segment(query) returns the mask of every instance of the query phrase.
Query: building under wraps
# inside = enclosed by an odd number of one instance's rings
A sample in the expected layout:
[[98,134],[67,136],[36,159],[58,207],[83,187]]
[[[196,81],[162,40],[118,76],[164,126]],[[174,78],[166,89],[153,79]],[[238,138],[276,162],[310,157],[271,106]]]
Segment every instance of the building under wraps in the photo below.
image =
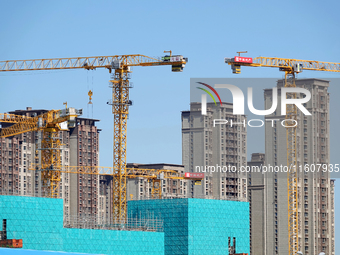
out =
[[134,216],[146,217],[152,215],[163,220],[164,236],[164,243],[165,255],[178,254],[193,254],[197,255],[204,254],[228,254],[228,239],[236,238],[236,253],[249,253],[250,246],[249,243],[249,202],[244,202],[223,200],[201,199],[189,199],[174,199],[129,201],[128,211]]
[[89,222],[89,218],[80,219],[73,221],[65,217],[63,211],[63,200],[50,198],[0,195],[0,220],[7,219],[7,239],[23,239],[23,249],[109,254],[228,254],[228,238],[236,238],[236,252],[241,253],[249,253],[249,204],[245,202],[199,199],[174,199],[152,200],[129,201],[128,208],[128,222],[124,224],[118,224],[111,226],[96,224],[96,220]]

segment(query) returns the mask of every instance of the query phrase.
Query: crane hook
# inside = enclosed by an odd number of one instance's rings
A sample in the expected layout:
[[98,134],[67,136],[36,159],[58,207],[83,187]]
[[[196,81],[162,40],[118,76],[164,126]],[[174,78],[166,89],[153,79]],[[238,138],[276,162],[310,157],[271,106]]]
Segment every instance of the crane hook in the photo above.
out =
[[90,90],[89,89],[88,96],[89,96],[89,100],[88,104],[92,104],[92,101],[91,103],[93,92]]

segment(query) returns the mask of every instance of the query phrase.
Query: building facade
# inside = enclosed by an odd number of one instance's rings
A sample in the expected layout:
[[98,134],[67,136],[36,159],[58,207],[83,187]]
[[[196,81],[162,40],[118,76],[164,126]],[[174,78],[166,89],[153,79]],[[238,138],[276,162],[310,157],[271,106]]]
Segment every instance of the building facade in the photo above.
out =
[[[319,164],[329,165],[330,161],[329,102],[328,81],[317,79],[300,79],[296,81],[296,86],[310,90],[311,98],[304,106],[312,115],[305,115],[298,109],[296,134],[298,177],[298,224],[299,250],[305,254],[317,255],[321,252],[334,255],[334,193],[332,193],[334,182],[330,180],[329,172],[310,173],[312,171],[304,171],[304,167]],[[288,226],[287,173],[273,173],[267,173],[263,181],[264,188],[265,226],[259,229],[264,234],[264,244],[262,254],[288,254]],[[286,118],[281,113],[281,107],[279,102],[277,110],[273,114],[266,116],[265,133],[265,146],[266,164],[273,166],[287,165],[287,155],[286,128],[280,123]],[[272,89],[266,89],[264,93],[265,109],[269,109],[273,103]],[[281,101],[281,89],[284,85],[284,80],[279,80],[277,84],[278,90],[278,102]],[[303,98],[304,94],[297,94],[297,98]]]
[[[70,166],[98,166],[99,162],[99,136],[100,128],[99,130],[95,124],[100,120],[83,118],[77,118],[76,123],[77,121],[76,127],[68,131],[69,136],[70,158]],[[99,177],[98,175],[86,174],[67,174],[69,179],[70,187],[69,200],[70,198],[70,215],[95,216],[98,212]]]
[[[233,167],[238,170],[247,164],[246,157],[247,153],[246,132],[246,117],[243,115],[232,115],[233,108],[231,103],[223,103],[222,106],[211,103],[207,103],[207,115],[201,115],[201,103],[190,103],[190,111],[182,111],[182,162],[187,172],[205,172],[205,178],[202,182],[202,185],[196,185],[192,181],[190,185],[188,197],[199,198],[224,199],[247,201],[247,177],[245,173],[219,170],[225,167]],[[214,120],[229,121],[225,124],[217,125]]]

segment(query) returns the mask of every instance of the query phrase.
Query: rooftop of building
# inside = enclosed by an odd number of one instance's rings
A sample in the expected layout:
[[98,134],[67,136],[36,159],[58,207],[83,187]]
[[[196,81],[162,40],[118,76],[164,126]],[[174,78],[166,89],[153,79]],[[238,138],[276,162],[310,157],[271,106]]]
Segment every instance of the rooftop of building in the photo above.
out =
[[265,153],[252,153],[251,156],[251,161],[247,161],[250,162],[261,162],[265,160]]
[[155,169],[157,168],[169,166],[170,167],[184,167],[184,165],[175,164],[163,163],[152,163],[148,164],[134,163],[127,163],[127,167],[144,168],[155,168]]
[[87,118],[81,117],[77,117],[78,120],[90,120],[95,122],[99,122],[100,120],[99,119]]
[[[34,116],[42,114],[51,110],[45,109],[32,109],[32,107],[26,107],[26,110],[19,109],[12,111],[8,111],[9,114],[21,115],[26,114],[30,115],[31,112],[31,116]],[[99,122],[101,120],[97,119],[81,117],[77,117],[78,120],[90,120],[95,122]]]
[[[298,87],[301,84],[308,82],[310,82],[308,83],[319,81],[317,82],[321,82],[324,84],[316,84],[319,86],[323,86],[328,87],[330,81],[328,80],[316,78],[309,78],[297,79],[296,77],[295,83]],[[280,79],[276,81],[278,82],[277,83],[279,88],[283,86],[285,80],[284,79]],[[264,91],[270,91],[273,89],[271,88],[266,88],[268,89],[264,89]]]
[[[207,102],[207,108],[208,112],[210,110],[211,112],[211,108],[218,108],[223,107],[231,109],[233,108],[233,103],[226,102],[222,102],[222,107],[219,103],[217,104],[213,103],[215,102]],[[190,113],[192,111],[200,111],[201,103],[202,102],[191,102],[190,105],[191,110],[186,110],[182,111],[181,110],[182,114]]]
[[26,107],[26,110],[17,110],[7,112],[10,114],[14,114],[19,115],[29,113],[27,114],[32,113],[44,113],[48,111],[49,110],[43,109],[34,109],[33,111],[32,107]]

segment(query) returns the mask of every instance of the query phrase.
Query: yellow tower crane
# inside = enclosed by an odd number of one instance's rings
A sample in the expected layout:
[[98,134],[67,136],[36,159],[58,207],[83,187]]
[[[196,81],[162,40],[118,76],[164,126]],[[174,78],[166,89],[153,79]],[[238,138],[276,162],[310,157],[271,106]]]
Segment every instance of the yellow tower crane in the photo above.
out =
[[[0,137],[8,137],[28,132],[44,130],[44,137],[52,137],[53,143],[46,143],[42,142],[42,149],[45,154],[41,159],[41,165],[33,162],[28,170],[38,171],[42,171],[42,176],[44,192],[45,196],[49,197],[58,198],[59,193],[60,173],[82,174],[101,175],[112,175],[117,179],[119,174],[115,174],[114,167],[88,166],[62,166],[60,157],[61,147],[61,141],[60,136],[56,135],[58,131],[64,131],[69,129],[62,129],[59,124],[66,121],[68,122],[68,127],[75,128],[75,118],[81,114],[81,110],[76,110],[73,108],[67,108],[63,110],[52,110],[35,117],[31,117],[23,115],[6,114],[0,113],[0,123],[10,123],[14,125],[0,129]],[[161,180],[167,179],[176,180],[191,180],[195,181],[204,179],[204,173],[186,173],[183,175],[176,170],[158,169],[126,168],[124,178],[144,178],[151,182],[151,194],[152,198],[162,198]],[[67,102],[63,103],[67,106]]]
[[[289,255],[294,255],[298,254],[298,215],[297,172],[296,165],[297,161],[296,142],[296,131],[297,109],[295,105],[287,105],[286,112],[287,160],[287,166],[293,166],[292,171],[288,171],[287,178],[288,200],[288,231]],[[232,58],[225,58],[225,62],[231,66],[233,73],[239,74],[241,71],[241,66],[262,67],[272,67],[279,68],[279,70],[285,72],[285,87],[296,87],[295,82],[295,75],[303,70],[323,71],[334,72],[340,72],[340,63],[323,62],[319,61],[280,58],[260,57],[252,58],[240,56],[240,53],[247,53],[247,51],[243,52],[238,52],[239,55]],[[287,93],[287,98],[296,98],[296,93]]]
[[[133,179],[138,178],[144,178],[152,182],[151,197],[162,199],[161,180],[165,179],[178,180],[191,180],[196,181],[204,179],[204,173],[186,173],[183,175],[176,170],[160,169],[154,169],[132,168],[126,168],[125,172],[124,177]],[[78,174],[103,175],[113,175],[114,177],[118,177],[117,174],[114,174],[115,170],[113,167],[91,166],[63,166],[59,171],[63,173]],[[40,166],[37,164],[32,164],[29,169],[30,170],[35,171],[40,169]]]
[[160,58],[154,58],[139,54],[89,57],[67,58],[40,59],[24,60],[0,61],[0,72],[7,71],[22,71],[45,70],[76,69],[83,69],[92,70],[98,68],[107,68],[111,74],[114,69],[113,77],[110,81],[112,85],[112,111],[114,115],[113,168],[114,168],[113,181],[113,214],[114,219],[126,219],[127,214],[126,183],[126,146],[128,110],[131,103],[129,99],[129,91],[130,87],[129,82],[131,70],[130,69],[131,66],[153,66],[172,65],[172,72],[182,72],[188,59],[180,55],[172,55],[171,51],[170,54]]
[[57,132],[63,130],[59,124],[67,121],[68,127],[72,128],[76,125],[75,118],[82,114],[82,110],[77,110],[74,108],[67,108],[62,110],[52,110],[38,116],[32,117],[9,114],[0,114],[0,123],[14,123],[13,125],[0,129],[0,137],[8,137],[32,131],[42,131],[41,149],[41,169],[42,171],[41,176],[43,183],[43,192],[46,197],[58,198],[58,189],[60,181],[61,159],[61,140]]

